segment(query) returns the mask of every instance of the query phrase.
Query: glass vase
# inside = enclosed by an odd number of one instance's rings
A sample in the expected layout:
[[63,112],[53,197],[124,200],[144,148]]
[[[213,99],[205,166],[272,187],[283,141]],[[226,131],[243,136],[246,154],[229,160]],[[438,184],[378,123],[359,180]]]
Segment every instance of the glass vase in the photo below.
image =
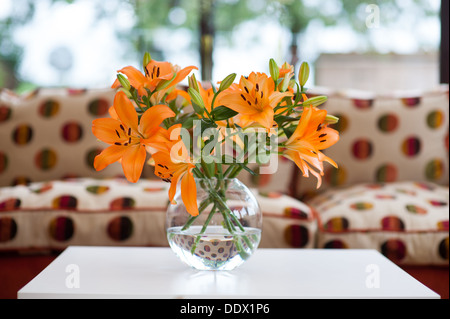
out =
[[169,204],[166,215],[166,223],[167,237],[171,248],[184,263],[198,270],[231,270],[239,266],[251,257],[257,248],[261,239],[262,215],[260,207],[253,193],[242,183],[237,178],[220,180],[214,179],[196,179],[197,193],[197,201],[200,214],[194,217],[189,214],[184,206],[179,188],[175,197],[176,204]]

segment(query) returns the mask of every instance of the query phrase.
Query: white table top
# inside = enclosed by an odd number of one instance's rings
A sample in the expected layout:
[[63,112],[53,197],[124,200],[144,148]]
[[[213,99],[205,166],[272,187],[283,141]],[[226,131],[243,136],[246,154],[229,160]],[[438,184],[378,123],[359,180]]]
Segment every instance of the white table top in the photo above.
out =
[[45,269],[18,292],[18,298],[271,298],[439,298],[440,296],[429,289],[375,250],[321,249],[260,249],[243,265],[232,271],[198,271],[190,268],[181,262],[169,248],[125,247],[93,247],[71,246],[64,251]]

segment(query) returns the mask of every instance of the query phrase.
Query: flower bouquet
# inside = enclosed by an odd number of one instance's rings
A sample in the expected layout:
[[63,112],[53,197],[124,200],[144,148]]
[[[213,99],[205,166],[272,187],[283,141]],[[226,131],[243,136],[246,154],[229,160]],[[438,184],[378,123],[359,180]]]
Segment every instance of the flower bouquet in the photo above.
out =
[[[248,258],[258,246],[262,225],[261,212],[254,196],[236,177],[243,169],[252,175],[275,173],[278,156],[282,156],[294,161],[306,178],[310,173],[317,178],[317,187],[320,187],[324,161],[337,167],[336,163],[321,152],[338,141],[339,133],[328,125],[337,122],[337,118],[318,108],[327,98],[323,96],[307,98],[305,86],[309,76],[309,65],[305,62],[301,65],[297,82],[294,76],[294,67],[285,62],[280,68],[272,58],[269,63],[270,75],[258,72],[243,76],[235,84],[236,74],[231,74],[218,83],[207,85],[196,80],[195,75],[189,75],[195,66],[181,68],[168,62],[154,61],[147,52],[143,60],[143,72],[129,65],[118,71],[117,79],[112,86],[117,89],[113,105],[109,110],[110,118],[94,119],[92,129],[96,138],[110,145],[95,158],[94,167],[98,171],[115,162],[120,161],[126,178],[131,182],[138,182],[146,162],[154,167],[155,176],[170,184],[168,195],[171,204],[168,209],[166,225],[169,243],[182,260],[198,269],[232,269]],[[188,76],[188,89],[181,89],[180,84]],[[256,163],[261,166],[259,172],[250,169],[249,165]]]

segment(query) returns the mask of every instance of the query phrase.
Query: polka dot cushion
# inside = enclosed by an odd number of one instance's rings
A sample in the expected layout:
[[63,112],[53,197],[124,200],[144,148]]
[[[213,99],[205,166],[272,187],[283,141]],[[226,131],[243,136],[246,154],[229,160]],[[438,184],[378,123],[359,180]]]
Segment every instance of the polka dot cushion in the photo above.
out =
[[92,166],[94,157],[106,146],[96,140],[95,136],[91,133],[92,119],[107,116],[108,110],[113,101],[114,91],[108,90],[39,89],[27,95],[18,96],[7,90],[0,90],[0,186],[6,186],[71,177],[97,177],[123,175],[120,165],[114,164],[100,172],[96,172]]
[[362,248],[377,249],[393,261],[399,264],[412,265],[448,265],[449,261],[449,188],[432,183],[414,182],[398,182],[392,183],[361,184],[340,190],[330,190],[308,202],[319,214],[318,248]]
[[261,207],[263,215],[263,226],[261,242],[259,247],[266,248],[315,248],[315,235],[317,231],[317,222],[316,217],[310,207],[303,203],[293,198],[278,192],[260,192],[253,190]]
[[[240,173],[238,177],[243,183],[249,187],[254,187],[258,189],[263,192],[276,192],[285,194],[290,195],[292,194],[292,183],[294,179],[293,174],[297,172],[296,165],[292,161],[285,158],[281,156],[279,156],[276,163],[277,167],[274,174],[259,174],[258,176],[254,176],[250,174],[244,170]],[[261,166],[257,164],[250,164],[249,167],[255,172],[259,172]]]
[[[337,162],[340,168],[336,169],[330,165],[325,165],[325,174],[320,191],[339,186],[348,186],[361,183],[409,181],[427,181],[443,185],[449,185],[449,175],[448,145],[449,137],[449,96],[448,85],[444,85],[437,90],[414,95],[378,96],[353,92],[337,92],[317,89],[311,92],[326,94],[329,98],[324,107],[328,112],[340,118],[339,122],[333,127],[340,132],[340,142],[323,152]],[[302,198],[311,197],[317,194],[314,179],[298,178],[295,188],[295,197]]]
[[[168,183],[143,179],[133,185],[122,178],[106,179],[78,178],[61,181],[41,182],[0,188],[0,250],[24,250],[63,249],[69,245],[87,245],[168,246],[165,229],[165,216],[168,203]],[[275,193],[259,193],[254,190],[263,212],[264,225],[260,247],[289,247],[312,248],[317,227],[317,222],[308,206],[288,196]],[[226,247],[213,247],[218,250]]]

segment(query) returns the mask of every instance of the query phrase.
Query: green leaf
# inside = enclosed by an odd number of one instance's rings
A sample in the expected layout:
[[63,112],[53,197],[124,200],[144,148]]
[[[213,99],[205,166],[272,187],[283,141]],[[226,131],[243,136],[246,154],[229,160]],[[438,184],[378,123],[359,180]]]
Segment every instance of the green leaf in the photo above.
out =
[[182,127],[189,130],[190,129],[193,127],[193,121],[197,118],[193,117],[189,117],[185,119],[182,122]]
[[278,115],[274,117],[275,122],[277,123],[280,128],[284,123],[288,122],[292,122],[300,120],[298,119],[300,118],[293,117],[282,115]]
[[201,128],[201,133],[203,136],[203,133],[206,129],[211,128],[216,128],[219,126],[216,123],[208,119],[203,118],[203,119],[200,120]]
[[228,119],[238,114],[239,113],[225,106],[219,106],[215,108],[214,109],[211,113],[212,117],[213,115],[214,120],[219,121]]
[[295,130],[295,127],[294,127],[290,125],[290,126],[283,128],[282,128],[285,134],[288,139],[291,137]]

